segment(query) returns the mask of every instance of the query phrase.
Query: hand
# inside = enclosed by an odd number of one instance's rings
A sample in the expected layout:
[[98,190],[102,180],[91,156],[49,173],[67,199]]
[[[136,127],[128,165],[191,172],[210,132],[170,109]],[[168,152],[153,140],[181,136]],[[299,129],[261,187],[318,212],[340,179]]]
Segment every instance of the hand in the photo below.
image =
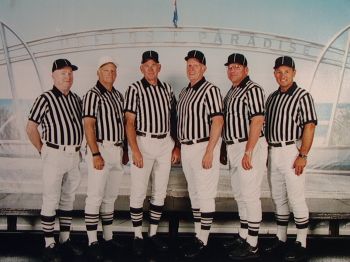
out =
[[122,164],[125,165],[129,162],[129,158],[128,151],[123,151],[122,160]]
[[104,160],[101,155],[97,155],[99,156],[93,156],[93,167],[98,170],[102,170],[104,167]]
[[249,170],[253,168],[252,163],[252,152],[245,152],[241,162],[242,166],[244,170]]
[[132,153],[132,157],[133,163],[134,165],[140,168],[143,168],[143,158],[141,153],[138,149],[137,151]]
[[298,156],[295,160],[293,166],[293,168],[295,169],[295,173],[298,177],[299,176],[302,174],[307,162],[307,160]]
[[206,152],[202,160],[202,167],[205,169],[210,169],[212,167],[213,157],[213,153],[210,153]]
[[171,162],[173,164],[181,163],[180,162],[181,156],[181,152],[180,148],[176,147],[174,147],[172,151]]

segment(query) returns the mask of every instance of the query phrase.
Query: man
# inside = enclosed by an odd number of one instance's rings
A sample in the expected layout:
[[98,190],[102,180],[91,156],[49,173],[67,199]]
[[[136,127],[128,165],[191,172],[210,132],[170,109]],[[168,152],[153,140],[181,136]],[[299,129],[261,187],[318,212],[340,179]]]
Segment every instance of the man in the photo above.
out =
[[266,166],[267,150],[266,142],[263,136],[264,110],[264,91],[259,85],[250,80],[248,75],[249,71],[246,57],[238,53],[233,53],[228,58],[226,65],[228,78],[232,83],[232,87],[228,92],[224,100],[224,111],[225,123],[223,135],[224,141],[222,146],[227,147],[228,158],[230,163],[231,183],[234,196],[237,202],[240,221],[239,237],[223,244],[228,250],[230,259],[250,259],[258,257],[258,233],[262,215],[260,196],[261,194],[261,184]]
[[86,159],[88,168],[88,184],[85,211],[85,220],[89,244],[87,253],[90,260],[96,261],[103,260],[103,253],[97,238],[97,228],[100,216],[102,221],[103,237],[104,240],[103,245],[105,253],[112,256],[120,246],[113,238],[112,226],[114,215],[114,204],[118,194],[118,190],[123,172],[123,155],[127,157],[127,151],[123,150],[124,142],[123,95],[113,87],[114,83],[117,77],[117,65],[111,57],[104,56],[99,59],[97,69],[98,80],[95,86],[87,92],[83,100],[83,117],[85,134],[88,147]]
[[125,96],[125,103],[126,131],[132,157],[132,163],[130,168],[131,176],[130,210],[134,231],[133,253],[137,256],[143,256],[145,249],[142,233],[143,205],[146,195],[150,176],[152,173],[152,192],[149,209],[150,215],[150,226],[149,231],[150,243],[157,252],[163,252],[168,250],[168,246],[156,235],[158,226],[161,216],[169,178],[171,163],[179,162],[180,156],[179,144],[175,143],[170,135],[172,118],[176,117],[175,110],[176,102],[174,94],[170,85],[158,79],[158,75],[161,69],[157,52],[151,50],[143,53],[140,69],[144,76],[141,81],[138,81],[129,86]]
[[306,242],[309,217],[308,208],[305,199],[305,174],[303,173],[307,163],[307,156],[312,145],[317,119],[313,100],[310,94],[305,90],[299,87],[293,80],[296,74],[294,59],[288,56],[283,56],[275,59],[274,74],[275,78],[280,87],[268,97],[266,104],[266,116],[265,135],[269,146],[268,163],[268,175],[271,188],[272,198],[276,209],[277,231],[277,235],[271,247],[266,248],[266,253],[283,253],[286,248],[287,232],[287,226],[291,209],[294,215],[294,220],[297,230],[297,235],[296,240],[285,255],[285,261],[299,261],[305,259],[306,255]]
[[[41,94],[34,103],[29,114],[29,118],[26,129],[29,139],[41,156],[43,164],[43,201],[41,211],[41,221],[45,239],[45,249],[43,253],[43,261],[59,261],[61,256],[82,254],[79,250],[73,247],[70,238],[70,229],[72,218],[73,203],[75,198],[75,193],[80,183],[80,173],[79,169],[80,157],[79,151],[83,137],[83,129],[81,117],[81,99],[74,93],[70,91],[73,83],[73,71],[78,70],[77,66],[73,65],[66,59],[58,59],[54,61],[52,68],[52,76],[54,85],[52,89]],[[59,250],[54,238],[54,229],[56,213],[56,209],[58,209],[57,214],[59,218],[60,227],[59,242],[60,243]],[[41,136],[38,129],[40,124],[42,129]]]
[[182,247],[185,257],[190,258],[197,257],[203,250],[207,243],[212,222],[215,210],[215,200],[219,178],[220,160],[219,162],[220,153],[221,133],[223,124],[222,107],[222,100],[219,88],[207,81],[204,76],[206,69],[206,59],[203,53],[197,50],[191,50],[184,59],[187,61],[187,76],[190,82],[187,87],[182,90],[179,97],[178,108],[178,138],[182,145],[182,166],[187,181],[189,194],[193,213],[196,237],[193,240]]

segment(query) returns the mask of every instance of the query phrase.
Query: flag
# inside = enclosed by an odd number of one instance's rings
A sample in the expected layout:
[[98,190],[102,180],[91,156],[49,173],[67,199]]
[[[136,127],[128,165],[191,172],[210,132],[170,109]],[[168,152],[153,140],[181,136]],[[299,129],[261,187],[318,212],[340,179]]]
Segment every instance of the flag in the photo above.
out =
[[176,0],[174,0],[174,7],[173,22],[175,28],[179,27],[177,25],[178,18],[177,9],[177,5]]

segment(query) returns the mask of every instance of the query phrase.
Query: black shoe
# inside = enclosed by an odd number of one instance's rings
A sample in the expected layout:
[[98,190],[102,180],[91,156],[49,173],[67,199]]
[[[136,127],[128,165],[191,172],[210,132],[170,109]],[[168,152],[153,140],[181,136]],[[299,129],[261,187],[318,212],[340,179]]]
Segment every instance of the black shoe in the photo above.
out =
[[238,236],[233,238],[233,239],[228,240],[223,243],[223,246],[225,249],[230,251],[238,248],[242,246],[243,246],[243,244],[247,241],[241,237],[238,234]]
[[104,258],[103,255],[101,248],[101,247],[98,241],[96,241],[92,243],[88,246],[87,253],[87,257],[88,261],[103,261]]
[[126,247],[126,246],[118,241],[111,239],[112,240],[104,241],[103,244],[103,249],[104,253],[108,255],[113,257],[118,255],[117,254],[124,251]]
[[134,237],[133,244],[133,253],[136,257],[140,257],[144,255],[145,251],[145,246],[144,239],[143,239],[136,237],[135,239]]
[[153,236],[149,238],[151,247],[157,252],[161,253],[164,252],[168,251],[168,245],[163,241],[157,235],[153,235]]
[[83,250],[78,247],[74,245],[70,239],[69,239],[65,242],[60,244],[59,246],[59,250],[63,258],[64,257],[66,259],[72,258],[80,256],[84,255],[83,254]]
[[196,236],[193,240],[183,245],[181,248],[183,252],[184,257],[192,259],[198,257],[203,251],[205,247],[204,243],[199,239]]
[[286,242],[280,241],[276,236],[272,244],[269,246],[263,249],[264,256],[265,255],[275,255],[280,256],[284,254],[286,250],[287,244],[286,246]]
[[235,249],[230,252],[229,251],[228,257],[233,260],[245,260],[256,259],[260,257],[258,247],[252,247],[249,243],[245,242],[244,243],[244,244],[238,248]]
[[293,244],[287,252],[284,258],[286,262],[287,261],[294,261],[292,262],[301,261],[305,261],[307,258],[307,252],[305,247],[302,247],[300,242],[298,241],[297,241],[293,243]]
[[61,262],[62,260],[60,255],[59,252],[57,245],[54,243],[52,243],[52,244],[45,248],[42,255],[42,258],[44,262]]

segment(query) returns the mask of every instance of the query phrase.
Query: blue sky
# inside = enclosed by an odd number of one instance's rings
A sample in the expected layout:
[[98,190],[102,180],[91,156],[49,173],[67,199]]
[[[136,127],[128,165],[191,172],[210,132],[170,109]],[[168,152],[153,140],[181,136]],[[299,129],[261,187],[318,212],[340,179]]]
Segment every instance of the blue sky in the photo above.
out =
[[[200,26],[236,28],[284,35],[324,44],[338,31],[350,24],[350,0],[286,0],[282,1],[272,0],[247,0],[243,1],[231,0],[177,0],[179,19],[178,26]],[[0,20],[11,26],[27,40],[33,40],[44,36],[107,28],[143,26],[172,26],[173,0],[102,0],[98,1],[92,0],[0,0]]]

